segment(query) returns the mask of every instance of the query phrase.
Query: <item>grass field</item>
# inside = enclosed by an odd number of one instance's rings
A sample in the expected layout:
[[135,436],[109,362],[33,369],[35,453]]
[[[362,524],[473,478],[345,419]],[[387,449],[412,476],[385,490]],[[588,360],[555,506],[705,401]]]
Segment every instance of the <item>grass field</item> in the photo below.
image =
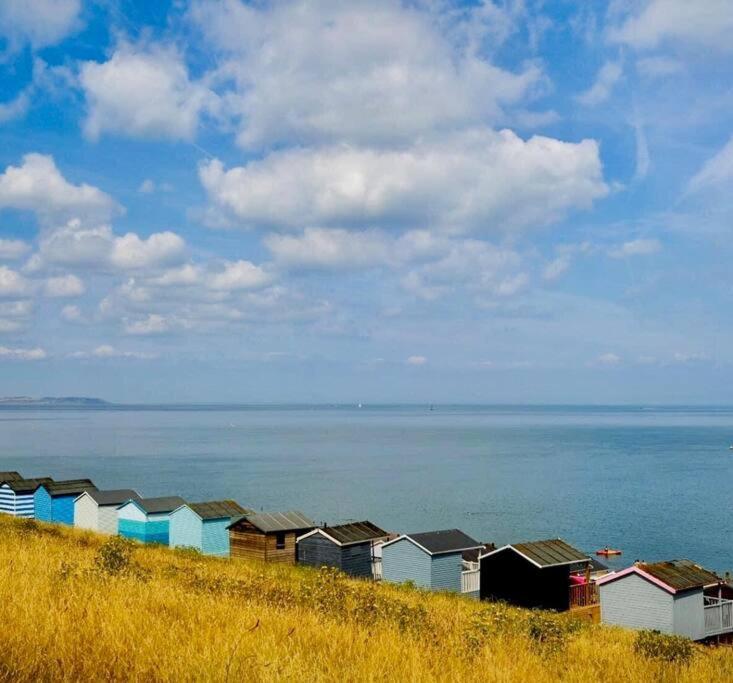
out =
[[481,603],[464,598],[347,579],[335,572],[203,558],[195,553],[142,546],[89,533],[0,516],[0,599],[3,603],[0,636],[0,679],[16,681],[103,680],[176,681],[327,681],[516,681],[541,683],[545,681],[690,681],[733,681],[733,650],[686,644],[606,627],[581,624],[562,616]]

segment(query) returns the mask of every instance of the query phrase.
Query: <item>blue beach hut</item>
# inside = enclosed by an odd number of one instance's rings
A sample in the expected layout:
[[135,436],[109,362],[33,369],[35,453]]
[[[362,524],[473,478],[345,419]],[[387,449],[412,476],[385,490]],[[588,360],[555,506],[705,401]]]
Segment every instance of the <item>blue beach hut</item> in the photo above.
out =
[[170,513],[187,502],[183,498],[176,496],[139,499],[132,499],[121,505],[118,510],[118,531],[119,535],[146,543],[169,544]]
[[420,587],[434,590],[475,593],[478,598],[478,585],[475,591],[464,590],[463,581],[463,552],[483,548],[482,544],[457,529],[451,529],[421,533],[404,534],[382,545],[382,575],[384,580],[397,583],[401,583],[409,581]]
[[78,479],[76,480],[53,481],[40,484],[34,494],[35,518],[41,521],[59,523],[74,526],[74,500],[86,490],[96,490],[96,487],[90,479]]
[[170,513],[169,541],[170,547],[186,547],[198,549],[202,554],[229,557],[230,551],[228,526],[233,519],[252,512],[244,508],[235,501],[229,500],[183,504]]
[[11,481],[4,481],[0,486],[0,512],[18,517],[31,518],[35,516],[34,494],[39,485],[49,483],[53,481],[50,477],[45,478],[23,479],[15,479]]

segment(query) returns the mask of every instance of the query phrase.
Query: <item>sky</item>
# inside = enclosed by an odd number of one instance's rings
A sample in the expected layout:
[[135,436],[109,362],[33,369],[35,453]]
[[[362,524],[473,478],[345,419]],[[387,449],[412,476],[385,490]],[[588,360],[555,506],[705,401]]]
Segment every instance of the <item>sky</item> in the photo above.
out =
[[606,3],[563,0],[371,0],[363,3],[332,0],[160,0],[4,0],[0,5],[0,395],[88,395],[121,402],[733,403],[733,40],[733,0],[613,0]]

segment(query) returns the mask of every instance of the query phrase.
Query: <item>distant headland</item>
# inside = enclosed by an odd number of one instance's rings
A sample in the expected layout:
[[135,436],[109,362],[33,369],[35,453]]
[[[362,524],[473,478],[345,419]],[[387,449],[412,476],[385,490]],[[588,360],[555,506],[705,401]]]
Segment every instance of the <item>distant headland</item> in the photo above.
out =
[[94,407],[111,405],[106,401],[98,398],[82,397],[43,397],[37,398],[25,396],[12,396],[8,397],[0,397],[0,406],[87,406]]

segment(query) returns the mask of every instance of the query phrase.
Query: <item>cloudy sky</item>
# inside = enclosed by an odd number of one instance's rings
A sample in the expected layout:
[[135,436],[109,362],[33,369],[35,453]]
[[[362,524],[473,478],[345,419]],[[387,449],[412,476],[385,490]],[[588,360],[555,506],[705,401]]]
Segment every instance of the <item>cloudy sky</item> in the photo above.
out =
[[367,3],[332,0],[170,0],[4,0],[0,5],[0,395],[91,395],[119,401],[730,402],[733,395],[733,40],[733,0],[620,0],[592,3],[563,0],[371,0]]

